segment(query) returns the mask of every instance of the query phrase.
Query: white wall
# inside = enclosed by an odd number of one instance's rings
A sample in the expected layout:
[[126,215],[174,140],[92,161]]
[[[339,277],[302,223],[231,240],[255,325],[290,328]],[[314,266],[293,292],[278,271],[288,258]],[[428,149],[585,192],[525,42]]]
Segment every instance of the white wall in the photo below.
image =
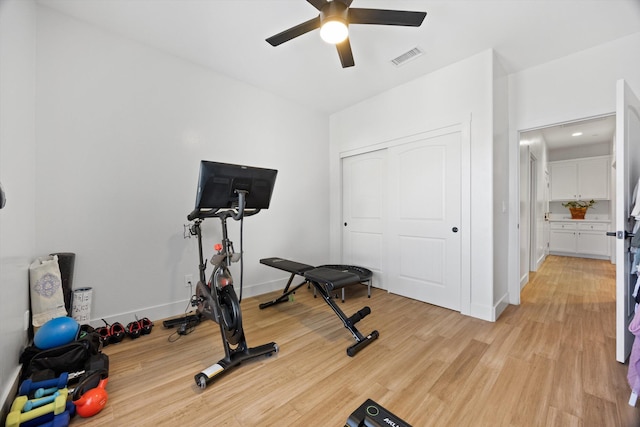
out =
[[[44,8],[38,8],[37,82],[36,225],[36,253],[76,252],[74,287],[93,287],[92,324],[102,318],[127,324],[136,315],[158,319],[184,312],[190,293],[183,283],[185,273],[198,277],[197,240],[183,238],[183,225],[194,205],[199,164],[201,159],[279,169],[271,208],[244,221],[244,297],[283,287],[285,273],[258,264],[261,257],[282,256],[309,263],[327,263],[328,256],[327,203],[317,203],[328,199],[328,118],[250,86]],[[219,220],[208,219],[203,226],[206,259],[211,257],[213,244],[221,239]],[[232,222],[228,229],[236,251],[240,251],[239,225]],[[238,285],[239,265],[232,267]]]
[[[548,239],[545,235],[544,216],[548,202],[545,191],[546,184],[545,175],[548,171],[547,165],[548,159],[548,152],[546,142],[541,130],[534,130],[520,134],[519,149],[519,181],[520,185],[519,198],[520,215],[519,240],[519,281],[521,289],[528,282],[530,269],[532,225],[535,221],[535,250],[533,256],[535,260],[535,271],[546,255],[546,243]],[[535,200],[535,216],[531,215],[530,203],[531,199]],[[531,175],[531,168],[530,161],[535,158],[535,175]],[[532,199],[531,194],[532,182],[536,182],[534,186],[536,193]]]
[[439,125],[468,122],[471,115],[471,135],[470,202],[463,199],[463,208],[472,213],[470,235],[471,245],[470,262],[471,288],[468,305],[463,307],[463,313],[490,320],[494,314],[493,212],[493,114],[492,102],[493,92],[493,51],[486,51],[470,58],[400,86],[332,115],[330,123],[331,133],[330,165],[331,195],[331,254],[333,262],[339,262],[341,255],[341,206],[340,153],[352,150],[361,149],[401,137],[427,131]]
[[513,101],[512,106],[514,114],[512,132],[540,127],[553,124],[612,113],[615,109],[615,82],[621,78],[626,79],[630,86],[636,93],[640,93],[640,57],[634,54],[640,45],[640,32],[632,35],[582,51],[542,65],[528,69],[510,76],[510,93]]
[[20,349],[27,343],[27,334],[24,328],[24,312],[29,309],[29,295],[28,268],[34,252],[35,232],[34,194],[35,190],[35,142],[34,119],[35,110],[34,87],[36,30],[36,8],[34,2],[19,0],[3,0],[0,5],[0,179],[6,194],[6,206],[0,212],[0,334],[2,341],[0,348],[0,402],[6,402],[19,370],[18,360]]
[[[615,84],[618,79],[624,78],[636,94],[640,94],[640,56],[634,53],[640,51],[640,32],[615,40],[509,76],[510,116],[510,164],[511,200],[518,201],[518,175],[519,149],[518,132],[526,130],[591,117],[601,116],[615,112]],[[519,241],[518,236],[518,207],[512,202],[513,208],[510,217],[510,233],[509,246],[515,250],[509,250],[510,258],[509,262],[510,268],[509,280],[510,300],[513,304],[519,302],[519,282],[518,273],[514,267],[519,265],[518,254]]]

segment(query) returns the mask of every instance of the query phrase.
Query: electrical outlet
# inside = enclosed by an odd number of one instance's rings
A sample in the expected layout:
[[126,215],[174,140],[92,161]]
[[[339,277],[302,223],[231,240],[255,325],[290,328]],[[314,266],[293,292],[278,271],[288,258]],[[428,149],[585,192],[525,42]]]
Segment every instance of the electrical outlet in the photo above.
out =
[[193,275],[191,274],[186,274],[184,277],[184,283],[185,287],[191,287],[193,284],[194,286],[193,279]]

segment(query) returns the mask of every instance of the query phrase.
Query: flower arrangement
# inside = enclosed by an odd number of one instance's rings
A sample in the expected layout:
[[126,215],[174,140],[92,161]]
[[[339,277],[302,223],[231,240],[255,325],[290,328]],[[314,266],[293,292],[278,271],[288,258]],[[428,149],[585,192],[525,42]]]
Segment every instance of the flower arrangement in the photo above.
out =
[[587,209],[593,206],[597,203],[596,201],[592,199],[592,200],[588,201],[588,202],[580,200],[572,201],[570,201],[566,203],[562,203],[563,208],[564,207],[571,208],[583,208]]
[[584,219],[587,209],[593,206],[597,203],[594,199],[587,202],[580,200],[565,202],[567,203],[562,203],[562,206],[569,208],[573,220],[574,219]]

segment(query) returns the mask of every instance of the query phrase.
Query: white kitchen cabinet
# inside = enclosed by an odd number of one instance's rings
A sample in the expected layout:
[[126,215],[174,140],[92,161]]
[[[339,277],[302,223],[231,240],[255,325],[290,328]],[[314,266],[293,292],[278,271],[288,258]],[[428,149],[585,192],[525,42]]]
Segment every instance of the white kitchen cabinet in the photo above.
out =
[[549,164],[550,173],[551,201],[584,200],[588,200],[592,199],[601,200],[609,199],[610,175],[610,156],[599,156],[597,157],[551,162]]
[[608,238],[605,234],[610,224],[604,222],[574,221],[561,222],[555,221],[550,224],[550,231],[549,250],[551,254],[589,257],[606,258],[609,256],[609,251]]
[[608,230],[608,224],[600,223],[578,223],[577,226],[576,252],[580,254],[597,255],[607,257],[609,254],[609,237],[605,234]]
[[552,222],[550,226],[550,230],[549,249],[550,253],[564,252],[569,253],[576,253],[576,232],[577,228],[575,223],[569,222]]

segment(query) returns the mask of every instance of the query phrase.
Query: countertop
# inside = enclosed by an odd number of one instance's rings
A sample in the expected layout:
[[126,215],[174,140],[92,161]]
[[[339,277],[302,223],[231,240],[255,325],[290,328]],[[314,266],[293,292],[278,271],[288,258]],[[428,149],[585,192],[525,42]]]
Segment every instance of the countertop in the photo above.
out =
[[611,219],[604,219],[600,218],[596,219],[587,218],[583,219],[573,219],[569,216],[565,217],[559,217],[549,218],[549,222],[581,222],[602,223],[611,223]]

